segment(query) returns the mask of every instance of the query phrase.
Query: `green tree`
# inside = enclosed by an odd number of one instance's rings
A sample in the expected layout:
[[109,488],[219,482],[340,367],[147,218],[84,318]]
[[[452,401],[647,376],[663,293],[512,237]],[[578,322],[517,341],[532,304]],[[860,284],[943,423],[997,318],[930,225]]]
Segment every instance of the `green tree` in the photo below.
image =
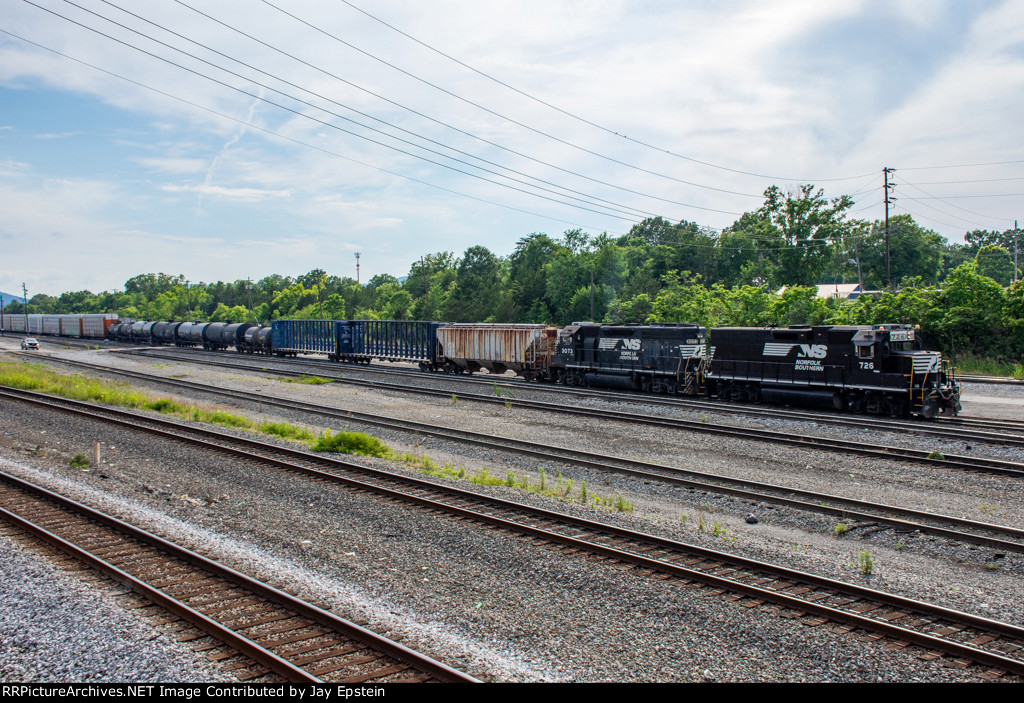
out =
[[1004,285],[1009,285],[1013,278],[1013,262],[1011,253],[999,245],[989,244],[980,248],[975,256],[976,267],[978,274],[992,279]]
[[446,318],[452,321],[465,322],[482,322],[492,315],[502,287],[502,262],[489,250],[481,245],[468,248],[457,268],[453,291],[450,295],[446,307]]

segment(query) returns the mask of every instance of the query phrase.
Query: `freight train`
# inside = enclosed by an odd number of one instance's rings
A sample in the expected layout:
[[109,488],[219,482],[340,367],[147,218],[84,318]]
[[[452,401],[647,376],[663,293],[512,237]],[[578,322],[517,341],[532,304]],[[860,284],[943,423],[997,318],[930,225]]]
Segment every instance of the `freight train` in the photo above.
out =
[[14,315],[3,313],[0,323],[0,328],[6,333],[33,335],[45,335],[69,337],[77,337],[102,340],[108,337],[110,327],[118,322],[119,316],[114,313],[50,315],[38,314],[18,314]]
[[580,322],[562,328],[532,324],[478,324],[381,320],[276,320],[272,324],[120,321],[106,318],[107,334],[110,339],[153,345],[200,346],[206,349],[280,355],[323,354],[335,362],[368,363],[372,360],[416,363],[424,371],[470,373],[485,370],[498,375],[510,371],[528,380],[715,398],[735,402],[758,402],[811,406],[882,415],[932,417],[961,411],[959,381],[939,352],[923,350],[915,328],[907,325],[762,327],[706,329],[695,324],[614,325]]

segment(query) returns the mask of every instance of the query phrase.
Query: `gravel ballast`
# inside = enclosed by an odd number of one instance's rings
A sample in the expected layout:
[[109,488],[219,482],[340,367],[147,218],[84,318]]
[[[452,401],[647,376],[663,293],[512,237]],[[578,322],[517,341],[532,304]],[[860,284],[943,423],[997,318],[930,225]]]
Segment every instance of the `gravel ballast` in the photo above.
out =
[[[3,401],[0,431],[11,472],[55,484],[83,499],[191,546],[224,556],[246,570],[301,591],[472,674],[502,681],[973,681],[982,678],[979,666],[962,671],[919,660],[911,649],[890,651],[884,642],[859,642],[826,626],[810,628],[772,613],[769,607],[747,609],[701,590],[670,586],[603,563],[539,547],[514,537],[380,501],[135,433]],[[819,485],[859,498],[877,494],[896,504],[926,504],[937,512],[974,512],[991,507],[991,520],[1019,525],[1022,501],[1020,487],[1001,478],[944,476],[932,469],[860,460],[819,451],[766,452],[765,445],[591,420],[550,418],[512,408],[407,398],[338,386],[300,386],[241,373],[170,364],[171,368],[111,358],[109,363],[272,394],[368,412],[408,416],[584,448],[805,487]],[[1019,595],[1021,559],[923,537],[861,530],[837,539],[827,519],[769,506],[746,505],[646,482],[563,466],[563,474],[611,496],[621,493],[633,503],[634,515],[601,513],[506,489],[490,489],[516,499],[579,512],[707,546],[852,581],[861,579],[899,593],[1014,622],[1024,622]],[[537,462],[420,438],[375,431],[396,449],[427,452],[433,460],[503,473],[536,471]],[[67,465],[69,456],[86,450],[101,440],[106,464],[84,472]],[[323,420],[264,408],[264,417],[324,426]],[[856,572],[856,556],[867,548],[878,566],[869,578]],[[719,536],[698,529],[699,520],[725,529]],[[69,354],[95,362],[115,354]],[[255,404],[242,403],[248,415],[260,416]],[[743,521],[748,512],[760,516],[756,526]]]
[[[3,584],[0,588],[0,680],[7,682],[57,683],[62,682],[98,683],[127,681],[145,683],[174,681],[183,682],[232,681],[236,679],[210,664],[201,656],[125,611],[112,595],[120,590],[108,583],[93,587],[56,568],[46,559],[34,553],[27,540],[0,534],[0,571],[3,575]],[[6,471],[10,464],[2,460],[0,467]]]

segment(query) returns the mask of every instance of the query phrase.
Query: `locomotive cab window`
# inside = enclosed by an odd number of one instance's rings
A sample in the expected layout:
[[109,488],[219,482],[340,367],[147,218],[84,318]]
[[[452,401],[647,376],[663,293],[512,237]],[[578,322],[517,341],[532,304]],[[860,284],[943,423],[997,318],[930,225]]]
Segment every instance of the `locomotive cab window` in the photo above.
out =
[[874,358],[874,345],[860,345],[856,347],[857,351],[857,355],[859,359]]

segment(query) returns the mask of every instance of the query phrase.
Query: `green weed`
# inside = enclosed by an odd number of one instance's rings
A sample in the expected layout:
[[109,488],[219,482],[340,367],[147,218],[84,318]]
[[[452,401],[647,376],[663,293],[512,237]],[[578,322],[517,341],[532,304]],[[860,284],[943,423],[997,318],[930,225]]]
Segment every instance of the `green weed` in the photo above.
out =
[[319,385],[331,383],[333,380],[317,376],[303,375],[299,377],[276,377],[276,380],[282,381],[286,383],[295,383],[313,385]]
[[378,439],[364,433],[342,431],[332,435],[329,429],[325,429],[323,433],[309,445],[313,451],[351,454],[384,458],[390,458],[393,454],[391,449]]

